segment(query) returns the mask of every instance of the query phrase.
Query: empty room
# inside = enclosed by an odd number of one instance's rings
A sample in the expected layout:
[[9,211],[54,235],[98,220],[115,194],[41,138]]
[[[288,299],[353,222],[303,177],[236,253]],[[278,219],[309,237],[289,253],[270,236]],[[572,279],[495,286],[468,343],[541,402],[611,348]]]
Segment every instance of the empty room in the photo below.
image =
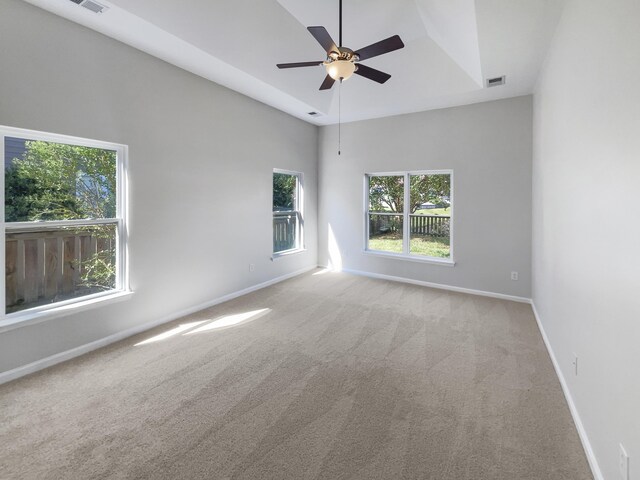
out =
[[0,0],[0,157],[4,162],[3,277],[0,324],[0,479],[549,480],[640,480],[640,1],[629,0]]

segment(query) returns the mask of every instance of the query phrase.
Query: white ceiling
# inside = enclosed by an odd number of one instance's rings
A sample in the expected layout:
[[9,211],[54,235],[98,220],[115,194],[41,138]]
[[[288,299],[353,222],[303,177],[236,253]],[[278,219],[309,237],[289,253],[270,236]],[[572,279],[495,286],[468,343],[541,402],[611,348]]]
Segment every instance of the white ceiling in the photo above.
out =
[[[381,85],[356,75],[341,85],[341,121],[351,121],[472,103],[532,93],[541,65],[566,0],[343,0],[343,45],[355,50],[398,33],[406,45],[404,49],[364,61],[366,65],[389,73],[393,78]],[[326,74],[323,66],[281,70],[275,67],[276,63],[324,60],[324,51],[308,32],[306,26],[323,25],[338,42],[338,0],[97,0],[109,7],[104,13],[96,14],[68,0],[24,0],[105,34],[164,60],[319,126],[338,121],[338,83],[329,91],[317,90]],[[486,89],[485,78],[506,75],[507,85]],[[309,111],[320,112],[316,117],[308,116]]]

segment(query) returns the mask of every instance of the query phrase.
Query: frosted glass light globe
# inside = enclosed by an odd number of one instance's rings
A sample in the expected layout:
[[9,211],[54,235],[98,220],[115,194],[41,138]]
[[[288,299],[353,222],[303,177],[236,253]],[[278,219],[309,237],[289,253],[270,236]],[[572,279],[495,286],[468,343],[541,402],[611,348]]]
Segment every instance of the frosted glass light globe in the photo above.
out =
[[355,64],[351,61],[347,60],[336,60],[327,64],[326,65],[326,69],[329,76],[335,80],[345,80],[351,77],[354,72],[356,68]]

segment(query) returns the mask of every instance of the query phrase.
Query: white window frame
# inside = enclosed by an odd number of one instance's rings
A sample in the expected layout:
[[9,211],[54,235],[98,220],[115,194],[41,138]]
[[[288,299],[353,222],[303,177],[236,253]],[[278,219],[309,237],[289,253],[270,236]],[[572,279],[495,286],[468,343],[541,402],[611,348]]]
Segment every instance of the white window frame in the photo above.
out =
[[[372,172],[364,174],[364,253],[370,255],[447,266],[454,266],[454,210],[455,206],[454,189],[454,173],[452,169],[438,170],[399,171],[391,172]],[[410,249],[410,176],[423,175],[437,175],[440,174],[449,174],[451,186],[450,197],[451,204],[450,209],[450,254],[449,258],[442,258],[411,254]],[[404,177],[404,210],[402,214],[403,220],[403,253],[398,253],[369,249],[369,217],[370,213],[377,214],[380,212],[370,212],[369,208],[370,204],[369,199],[369,181],[370,177],[379,177],[381,176],[399,176]],[[394,215],[401,215],[395,212]]]
[[5,137],[11,137],[116,151],[116,217],[112,219],[66,220],[31,222],[5,222],[4,200],[0,211],[2,240],[0,250],[3,266],[5,261],[6,233],[16,229],[40,229],[43,225],[59,227],[82,225],[101,225],[110,224],[115,225],[117,242],[116,255],[116,285],[114,289],[35,307],[12,313],[6,314],[6,277],[2,276],[0,282],[0,332],[26,325],[92,308],[96,305],[128,298],[132,293],[129,288],[129,274],[127,250],[128,241],[127,226],[128,201],[127,178],[127,161],[128,147],[124,145],[52,133],[24,129],[0,125],[0,161],[2,165],[0,176],[0,184],[4,187]]
[[[273,221],[272,224],[272,259],[275,259],[304,251],[306,247],[304,241],[304,174],[301,172],[283,169],[274,168],[272,172],[272,197],[273,195],[273,174],[283,174],[297,177],[296,188],[296,208],[290,213],[295,213],[298,217],[296,232],[296,243],[294,248],[287,250],[276,252],[273,251]],[[273,218],[273,211],[272,209],[272,220]]]

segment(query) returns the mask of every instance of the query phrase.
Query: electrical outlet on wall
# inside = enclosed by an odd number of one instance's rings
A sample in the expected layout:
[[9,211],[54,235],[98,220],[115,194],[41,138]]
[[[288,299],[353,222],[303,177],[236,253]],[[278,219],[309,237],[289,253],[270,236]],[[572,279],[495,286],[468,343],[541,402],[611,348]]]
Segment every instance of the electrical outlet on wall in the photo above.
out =
[[518,281],[518,278],[519,276],[517,271],[512,271],[511,274],[511,280],[514,281]]
[[252,272],[255,270],[255,264],[249,264],[249,271]]
[[578,374],[578,358],[577,354],[573,353],[573,357],[572,366],[573,364],[574,375],[577,376]]
[[622,444],[619,444],[619,468],[621,477],[621,480],[629,480],[629,458],[627,453]]

